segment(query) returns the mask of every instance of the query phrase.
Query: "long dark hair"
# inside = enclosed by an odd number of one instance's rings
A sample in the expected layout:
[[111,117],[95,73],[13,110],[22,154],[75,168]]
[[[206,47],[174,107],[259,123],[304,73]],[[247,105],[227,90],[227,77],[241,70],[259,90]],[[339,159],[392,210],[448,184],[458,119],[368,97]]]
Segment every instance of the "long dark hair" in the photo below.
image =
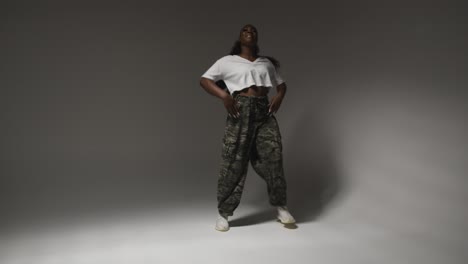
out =
[[[278,60],[271,56],[260,55],[259,52],[260,50],[258,44],[255,44],[253,51],[254,58],[255,57],[264,57],[270,60],[277,70],[278,69],[280,68],[280,63]],[[240,40],[236,40],[229,54],[230,55],[239,55],[241,52],[241,44]],[[224,81],[220,80],[215,83],[221,88],[226,89],[227,87]]]

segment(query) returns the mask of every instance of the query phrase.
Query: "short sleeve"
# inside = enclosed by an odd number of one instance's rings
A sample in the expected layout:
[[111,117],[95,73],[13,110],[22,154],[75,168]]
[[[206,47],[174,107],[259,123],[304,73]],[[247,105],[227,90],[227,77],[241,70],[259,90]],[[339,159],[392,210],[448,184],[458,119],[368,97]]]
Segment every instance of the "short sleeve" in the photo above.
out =
[[285,82],[285,81],[282,77],[279,71],[276,68],[275,73],[275,78],[276,84],[277,86]]
[[204,77],[212,80],[216,82],[217,81],[222,79],[222,72],[220,67],[221,63],[220,59],[219,59],[200,77]]

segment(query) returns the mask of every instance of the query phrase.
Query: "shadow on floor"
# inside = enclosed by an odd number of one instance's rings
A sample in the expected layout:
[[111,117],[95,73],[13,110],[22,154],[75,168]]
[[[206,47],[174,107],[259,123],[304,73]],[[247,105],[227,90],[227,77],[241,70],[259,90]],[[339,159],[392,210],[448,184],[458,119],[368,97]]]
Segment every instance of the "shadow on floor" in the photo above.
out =
[[[340,172],[335,153],[334,148],[335,139],[333,139],[332,132],[324,118],[315,113],[320,113],[320,111],[310,110],[304,111],[294,123],[295,127],[288,139],[287,145],[283,146],[285,176],[288,184],[288,207],[291,213],[296,218],[297,223],[315,221],[321,216],[325,214],[327,208],[343,194],[345,190],[345,182]],[[253,224],[268,221],[275,219],[276,210],[272,209],[260,212],[256,214],[244,217],[239,220],[241,224],[248,223]],[[266,199],[265,192],[259,191],[252,201],[255,206],[260,204],[264,205]],[[281,120],[278,120],[280,127],[282,130]]]
[[229,219],[229,225],[233,227],[246,226],[269,222],[275,219],[275,210],[271,209],[266,210],[265,208],[265,210],[257,212],[240,217],[235,217],[233,220]]

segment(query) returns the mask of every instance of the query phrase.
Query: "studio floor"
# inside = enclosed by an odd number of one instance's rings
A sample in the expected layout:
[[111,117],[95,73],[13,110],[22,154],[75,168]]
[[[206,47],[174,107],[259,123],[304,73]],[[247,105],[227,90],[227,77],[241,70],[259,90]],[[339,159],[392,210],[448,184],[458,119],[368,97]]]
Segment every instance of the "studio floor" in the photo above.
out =
[[410,218],[393,221],[399,217],[388,217],[373,210],[375,214],[359,215],[360,208],[349,206],[345,203],[337,204],[314,221],[301,222],[301,212],[291,212],[296,216],[297,224],[294,229],[286,228],[275,220],[275,208],[258,208],[242,204],[230,219],[230,231],[221,232],[214,229],[216,213],[208,203],[197,203],[189,207],[177,206],[159,211],[143,210],[142,209],[85,218],[56,220],[53,225],[49,223],[34,224],[34,219],[30,220],[27,226],[12,228],[0,238],[0,263],[7,264],[34,263],[39,264],[66,263],[70,264],[137,263],[289,263],[354,263],[358,264],[369,263],[461,263],[462,249],[456,240],[460,235],[451,236],[442,229],[437,230],[416,222]]

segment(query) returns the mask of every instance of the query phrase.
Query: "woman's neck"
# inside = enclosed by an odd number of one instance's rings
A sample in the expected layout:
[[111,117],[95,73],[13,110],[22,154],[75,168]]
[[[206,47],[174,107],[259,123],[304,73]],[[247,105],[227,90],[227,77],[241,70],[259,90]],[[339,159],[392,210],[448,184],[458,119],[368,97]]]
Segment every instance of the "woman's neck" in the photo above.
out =
[[240,56],[249,59],[255,59],[256,57],[254,53],[254,51],[252,47],[246,46],[242,45],[244,46],[241,46],[241,51],[239,55]]

